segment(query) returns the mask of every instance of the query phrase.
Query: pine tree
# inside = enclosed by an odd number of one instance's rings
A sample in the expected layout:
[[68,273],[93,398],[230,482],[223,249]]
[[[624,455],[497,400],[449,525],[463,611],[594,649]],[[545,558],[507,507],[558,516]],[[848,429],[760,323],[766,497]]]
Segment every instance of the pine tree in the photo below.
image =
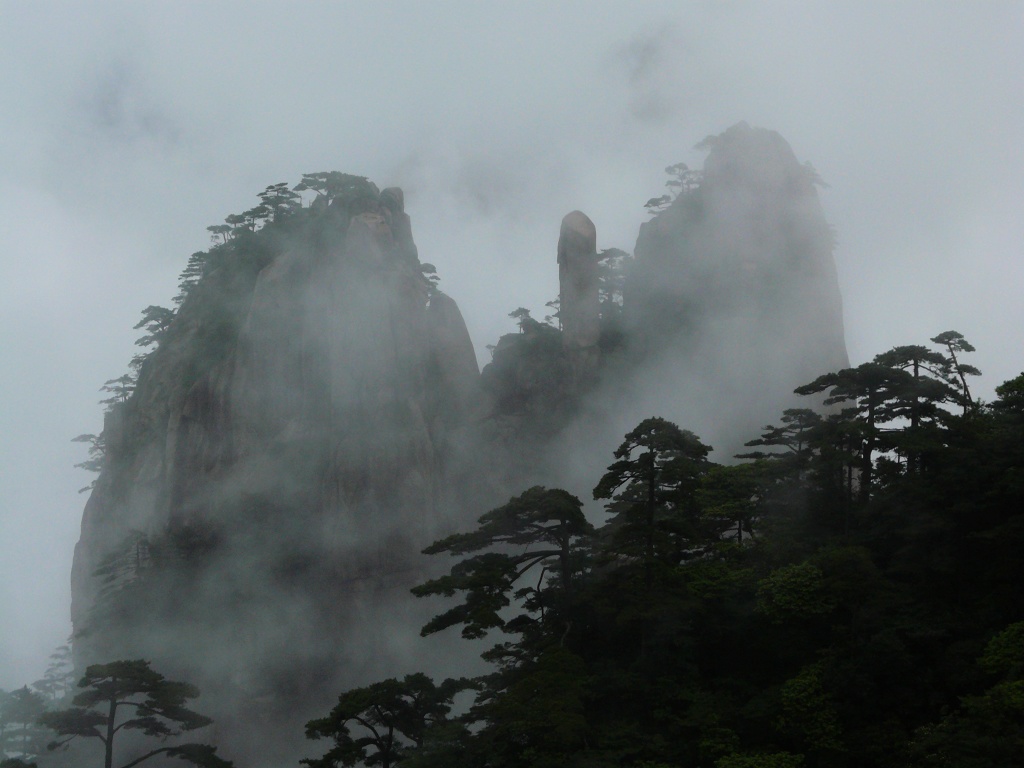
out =
[[[39,722],[57,733],[59,737],[54,746],[61,747],[77,737],[98,739],[104,746],[104,768],[114,768],[115,738],[123,730],[135,730],[161,740],[210,725],[212,720],[186,707],[186,703],[199,696],[199,690],[191,684],[170,681],[150,668],[150,662],[143,660],[130,660],[89,666],[77,686],[83,690],[73,697],[73,706],[67,709],[42,713]],[[156,748],[123,764],[119,768],[130,768],[158,755],[176,757],[204,768],[230,768],[233,764],[217,756],[215,748],[204,744],[187,743]]]

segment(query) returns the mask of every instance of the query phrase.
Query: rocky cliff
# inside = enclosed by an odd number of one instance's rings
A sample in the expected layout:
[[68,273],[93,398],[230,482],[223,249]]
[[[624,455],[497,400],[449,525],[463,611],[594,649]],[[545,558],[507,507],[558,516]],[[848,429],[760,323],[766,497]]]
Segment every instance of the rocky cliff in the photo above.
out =
[[820,182],[812,167],[799,163],[789,145],[778,133],[741,123],[701,143],[709,151],[702,174],[683,172],[674,201],[641,227],[635,247],[635,262],[626,283],[624,307],[626,325],[643,371],[631,397],[653,405],[661,399],[679,404],[675,417],[709,439],[716,447],[732,452],[786,408],[801,404],[792,389],[825,372],[848,366],[832,232],[822,211],[815,184]]
[[705,142],[710,152],[702,175],[675,167],[677,191],[640,230],[633,258],[615,248],[598,252],[596,224],[578,210],[564,217],[555,253],[560,286],[559,327],[520,315],[520,332],[502,337],[482,375],[460,309],[428,277],[433,267],[420,263],[401,189],[379,189],[363,178],[334,173],[308,175],[297,188],[319,193],[305,208],[281,184],[260,195],[265,204],[210,229],[222,242],[194,258],[178,311],[155,331],[159,346],[140,363],[136,386],[106,416],[104,468],[86,507],[72,575],[75,651],[80,662],[127,656],[155,658],[223,696],[218,722],[242,711],[258,730],[300,700],[290,716],[299,723],[345,686],[395,672],[395,660],[424,618],[409,606],[408,587],[422,577],[421,547],[531,484],[562,485],[585,497],[623,434],[644,418],[658,414],[690,428],[728,456],[795,401],[792,388],[847,363],[831,232],[820,209],[813,173],[776,133],[740,124]]
[[[461,433],[480,403],[476,357],[458,306],[424,275],[398,188],[382,191],[357,177],[344,177],[345,188],[324,190],[313,206],[238,227],[204,257],[202,275],[189,289],[173,320],[160,331],[160,345],[143,361],[133,394],[111,408],[105,421],[105,467],[86,506],[73,569],[73,620],[80,663],[123,656],[159,658],[165,666],[187,669],[196,681],[256,702],[266,695],[287,701],[288,691],[327,686],[354,649],[342,640],[374,611],[375,596],[416,579],[419,550],[441,529],[448,530],[451,496],[445,481],[458,474]],[[388,624],[377,621],[378,652],[386,657]]]
[[832,232],[821,209],[816,186],[820,181],[812,168],[799,162],[787,142],[778,133],[741,123],[701,143],[709,152],[702,172],[679,165],[669,168],[674,193],[652,201],[653,217],[641,226],[632,259],[616,249],[597,250],[598,227],[578,210],[564,217],[557,249],[560,286],[559,328],[527,319],[518,333],[502,337],[481,379],[506,440],[520,448],[505,464],[525,464],[519,474],[524,481],[566,484],[582,496],[591,490],[585,485],[606,464],[608,447],[643,419],[657,413],[697,432],[727,460],[787,408],[809,405],[793,394],[793,389],[825,372],[848,367]]

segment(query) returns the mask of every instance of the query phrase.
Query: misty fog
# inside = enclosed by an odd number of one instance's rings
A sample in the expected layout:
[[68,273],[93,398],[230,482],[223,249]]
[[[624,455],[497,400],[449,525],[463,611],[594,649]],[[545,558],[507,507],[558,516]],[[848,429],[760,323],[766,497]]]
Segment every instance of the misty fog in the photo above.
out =
[[[1024,8],[1020,3],[737,4],[522,3],[512,11],[465,3],[359,8],[316,3],[292,6],[226,4],[180,11],[124,3],[3,5],[0,178],[4,441],[0,493],[0,688],[11,689],[39,678],[50,654],[71,633],[71,565],[91,475],[73,466],[86,458],[86,447],[70,438],[103,429],[100,385],[123,374],[134,353],[140,309],[170,305],[190,253],[211,247],[207,227],[255,204],[260,189],[316,171],[338,170],[402,189],[419,261],[436,265],[440,289],[458,305],[478,366],[491,362],[489,346],[518,329],[508,313],[524,306],[539,320],[559,293],[557,247],[562,216],[579,209],[596,224],[596,248],[635,251],[649,199],[666,193],[666,167],[681,161],[698,170],[709,153],[694,146],[742,121],[777,132],[827,183],[815,192],[832,231],[845,346],[853,365],[897,344],[922,343],[940,331],[956,327],[979,349],[972,360],[983,372],[976,395],[991,400],[994,386],[1019,373],[1024,339],[1020,245],[1024,240],[1024,152],[1021,148]],[[721,382],[749,379],[783,363],[755,345],[723,354],[744,323],[745,303],[696,340],[677,342],[686,354],[650,358],[627,392],[600,389],[549,450],[558,457],[567,444],[587,445],[535,480],[586,496],[623,433],[647,415],[665,416],[706,438],[726,461],[764,411],[749,396],[733,430],[709,403],[730,399]],[[308,307],[345,305],[311,348],[347,377],[346,355],[371,360],[366,377],[351,384],[387,400],[395,367],[374,357],[381,344],[377,284],[330,278],[304,294]],[[350,625],[377,624],[374,636],[352,635],[343,655],[360,683],[379,675],[374,655],[448,670],[452,652],[443,640],[412,648],[403,635],[435,609],[408,599],[395,608],[376,605],[377,584],[363,601],[350,595]],[[387,503],[407,516],[314,532],[324,547],[361,547],[368,534],[414,528],[428,538],[487,511],[466,508],[412,473]],[[298,362],[274,358],[295,318],[276,315],[273,280],[261,278],[266,334],[247,365],[265,392],[292,390]],[[321,598],[285,590],[250,629],[259,654],[295,643],[294,626],[315,625]],[[303,418],[287,397],[259,407],[276,426],[246,425],[247,440]],[[253,590],[241,561],[232,560],[215,583],[218,603],[235,588]],[[735,241],[700,246],[731,253],[763,249],[763,234],[722,227]],[[443,428],[456,463],[477,451],[454,420]],[[233,488],[279,476],[279,467],[234,466]],[[477,505],[497,503],[512,492],[488,477],[469,495]],[[436,517],[424,523],[408,500],[421,493],[437,499]],[[819,329],[795,321],[775,331],[804,344]],[[409,435],[400,460],[430,464],[416,435]],[[206,664],[236,672],[226,637]],[[330,655],[311,630],[305,653]],[[291,290],[286,260],[278,263],[282,296]],[[345,411],[345,388],[331,392],[332,407]],[[305,542],[307,521],[296,518],[292,534]],[[328,504],[360,506],[341,491]]]

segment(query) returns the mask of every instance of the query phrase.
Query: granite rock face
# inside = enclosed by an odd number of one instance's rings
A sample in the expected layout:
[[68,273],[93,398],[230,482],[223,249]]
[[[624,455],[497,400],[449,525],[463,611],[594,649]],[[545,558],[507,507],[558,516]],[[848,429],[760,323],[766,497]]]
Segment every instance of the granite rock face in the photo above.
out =
[[[184,302],[159,349],[144,363],[135,394],[106,417],[106,465],[86,506],[73,569],[73,617],[79,662],[103,660],[123,654],[156,656],[185,666],[190,648],[207,647],[212,659],[196,682],[235,685],[252,697],[271,690],[277,695],[309,676],[337,666],[350,651],[342,641],[376,591],[407,583],[421,566],[418,551],[442,528],[450,528],[447,472],[457,471],[460,439],[468,416],[480,408],[479,374],[472,344],[457,304],[424,278],[400,188],[370,189],[352,199],[317,202],[306,214],[312,222],[279,238],[245,269],[230,261],[208,274]],[[148,605],[125,609],[133,587],[145,583]],[[238,261],[261,249],[243,244],[228,254]]]
[[677,380],[679,402],[699,401],[702,406],[674,416],[727,450],[739,448],[785,408],[808,404],[791,394],[794,388],[826,372],[848,366],[832,232],[821,210],[813,169],[798,162],[790,146],[778,133],[740,123],[704,143],[710,149],[698,187],[680,194],[669,207],[641,226],[635,249],[635,264],[626,285],[624,309],[629,331],[646,362],[643,375],[649,380]]
[[[134,394],[107,414],[105,467],[86,506],[73,568],[73,616],[77,662],[146,657],[220,695],[210,710],[235,738],[235,754],[267,767],[296,761],[304,720],[326,710],[340,690],[393,675],[434,606],[416,604],[407,590],[427,573],[419,550],[528,486],[545,483],[587,496],[621,436],[650,415],[663,416],[699,434],[727,458],[788,407],[803,405],[791,391],[822,373],[848,366],[831,232],[817,199],[816,176],[777,133],[740,124],[705,142],[710,150],[702,177],[640,228],[633,259],[613,248],[598,254],[595,222],[578,210],[563,217],[557,248],[561,328],[524,317],[518,331],[500,338],[482,375],[460,308],[424,275],[401,188],[382,190],[358,177],[321,173],[325,192],[291,219],[232,230],[180,307],[159,346],[142,365]],[[443,650],[432,660],[446,675],[466,672],[443,667],[457,655]]]
[[557,248],[557,260],[559,267],[559,295],[563,345],[569,357],[569,362],[574,378],[578,380],[586,377],[597,365],[600,328],[599,279],[597,266],[596,227],[589,217],[579,211],[572,211],[563,218]]

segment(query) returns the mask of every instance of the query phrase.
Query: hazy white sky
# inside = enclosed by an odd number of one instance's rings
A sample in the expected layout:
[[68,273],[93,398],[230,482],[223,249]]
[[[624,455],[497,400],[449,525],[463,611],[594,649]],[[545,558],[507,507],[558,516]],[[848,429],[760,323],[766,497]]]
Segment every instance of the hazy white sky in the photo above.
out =
[[981,395],[1024,369],[1024,2],[505,2],[217,2],[0,2],[0,632],[0,688],[38,679],[50,653],[69,634],[69,571],[85,497],[75,492],[92,478],[71,466],[86,454],[70,437],[101,429],[98,386],[126,371],[140,310],[151,303],[169,305],[188,255],[209,243],[205,227],[252,206],[263,187],[319,170],[342,170],[403,187],[421,257],[438,267],[442,287],[460,303],[479,352],[513,327],[506,313],[523,304],[540,316],[557,291],[556,240],[562,215],[578,207],[596,221],[599,246],[632,249],[647,199],[663,193],[664,167],[678,161],[701,164],[692,145],[740,120],[779,131],[830,185],[822,200],[839,238],[837,254],[851,360],[856,364],[898,343],[923,343],[942,330],[957,329],[977,346]]

